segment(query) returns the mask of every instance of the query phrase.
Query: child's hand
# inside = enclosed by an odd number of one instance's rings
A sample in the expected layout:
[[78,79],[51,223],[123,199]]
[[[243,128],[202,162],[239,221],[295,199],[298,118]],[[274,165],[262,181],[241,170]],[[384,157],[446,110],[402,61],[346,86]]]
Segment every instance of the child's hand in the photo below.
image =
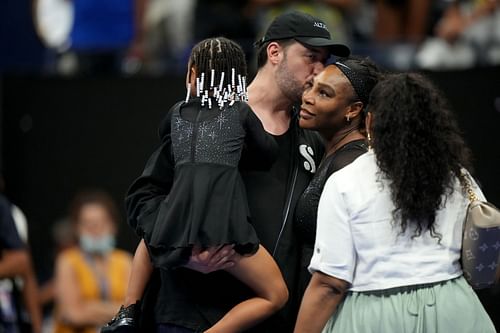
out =
[[184,267],[206,274],[219,270],[223,270],[234,266],[238,257],[233,249],[234,245],[221,245],[221,246],[202,249],[198,247],[193,247],[192,254],[188,262]]

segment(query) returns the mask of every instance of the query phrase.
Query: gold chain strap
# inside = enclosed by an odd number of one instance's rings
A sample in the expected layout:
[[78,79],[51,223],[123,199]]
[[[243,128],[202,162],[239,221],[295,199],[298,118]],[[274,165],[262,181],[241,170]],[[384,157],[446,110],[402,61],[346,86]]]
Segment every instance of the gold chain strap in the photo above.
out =
[[468,195],[469,201],[471,202],[479,200],[479,199],[473,190],[472,187],[470,179],[465,173],[464,171],[461,171],[461,180],[462,184]]

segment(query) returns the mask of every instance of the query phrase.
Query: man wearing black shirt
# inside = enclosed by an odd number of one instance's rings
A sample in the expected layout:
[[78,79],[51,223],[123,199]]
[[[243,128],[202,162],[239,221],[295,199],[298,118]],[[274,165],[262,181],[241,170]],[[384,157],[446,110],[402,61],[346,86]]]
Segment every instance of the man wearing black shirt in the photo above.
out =
[[[275,137],[280,146],[279,157],[270,171],[259,171],[241,170],[246,185],[253,224],[262,244],[273,256],[281,270],[290,292],[290,299],[286,307],[277,314],[254,329],[255,332],[292,332],[298,308],[296,290],[298,266],[298,248],[291,221],[296,202],[312,176],[323,154],[323,145],[316,133],[299,128],[297,114],[293,106],[300,102],[304,84],[321,71],[329,55],[347,56],[350,51],[346,46],[334,43],[324,23],[314,17],[298,12],[291,12],[279,16],[272,22],[265,35],[255,44],[258,48],[258,71],[256,77],[248,87],[249,105],[262,122],[265,129]],[[227,246],[219,250],[213,249],[194,255],[187,267],[168,271],[160,270],[160,292],[148,292],[145,299],[145,316],[149,313],[152,295],[158,295],[154,305],[155,320],[159,332],[201,332],[210,327],[236,304],[253,294],[247,287],[227,273],[220,270],[232,265],[232,250]],[[138,223],[150,223],[156,216],[156,208],[169,192],[173,177],[172,163],[170,159],[169,142],[164,141],[159,149],[151,156],[141,177],[137,179],[131,187],[126,199],[129,222],[134,228]],[[242,165],[251,165],[255,157],[242,156]]]

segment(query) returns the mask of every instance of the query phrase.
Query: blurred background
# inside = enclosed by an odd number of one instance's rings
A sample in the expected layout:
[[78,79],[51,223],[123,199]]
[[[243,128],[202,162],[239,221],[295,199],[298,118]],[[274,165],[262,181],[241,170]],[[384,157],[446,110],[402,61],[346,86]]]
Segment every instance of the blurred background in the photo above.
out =
[[[448,98],[475,156],[475,174],[490,202],[500,205],[500,0],[323,0],[301,1],[265,0],[0,0],[0,169],[5,181],[5,194],[24,213],[36,275],[41,286],[52,278],[55,256],[65,236],[61,221],[65,220],[71,198],[83,189],[99,189],[108,192],[118,204],[123,218],[123,199],[128,186],[141,172],[147,158],[158,146],[157,129],[160,120],[171,105],[185,95],[185,71],[191,46],[203,38],[221,35],[236,40],[245,50],[249,63],[253,63],[253,45],[275,16],[289,9],[301,10],[324,20],[335,40],[349,45],[355,54],[369,56],[389,71],[423,71],[438,85]],[[498,287],[478,293],[496,324],[500,328],[500,292]],[[123,221],[118,231],[118,246],[131,252],[139,241]],[[50,317],[50,301],[44,312]]]

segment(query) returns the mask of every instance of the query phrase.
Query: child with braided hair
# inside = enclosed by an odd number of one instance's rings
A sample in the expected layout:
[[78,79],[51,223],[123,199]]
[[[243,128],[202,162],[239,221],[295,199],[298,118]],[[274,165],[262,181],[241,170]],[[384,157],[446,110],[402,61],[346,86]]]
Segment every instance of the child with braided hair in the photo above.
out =
[[246,65],[244,53],[239,45],[228,39],[220,37],[205,39],[193,47],[190,55],[186,80],[187,94],[185,101],[179,102],[172,107],[160,129],[161,140],[166,148],[162,152],[169,160],[174,170],[169,195],[160,205],[149,212],[152,217],[142,220],[147,222],[137,226],[137,231],[142,239],[136,251],[126,300],[119,313],[100,331],[104,333],[115,332],[133,332],[138,330],[139,303],[154,266],[161,269],[184,269],[191,255],[206,248],[231,245],[239,255],[233,266],[225,270],[250,287],[256,296],[239,303],[214,325],[204,332],[241,332],[255,325],[281,308],[288,300],[288,291],[278,266],[265,248],[261,246],[251,223],[245,189],[238,168],[250,167],[240,159],[251,161],[252,169],[268,169],[274,161],[278,147],[272,136],[265,132],[261,122],[246,103]]

